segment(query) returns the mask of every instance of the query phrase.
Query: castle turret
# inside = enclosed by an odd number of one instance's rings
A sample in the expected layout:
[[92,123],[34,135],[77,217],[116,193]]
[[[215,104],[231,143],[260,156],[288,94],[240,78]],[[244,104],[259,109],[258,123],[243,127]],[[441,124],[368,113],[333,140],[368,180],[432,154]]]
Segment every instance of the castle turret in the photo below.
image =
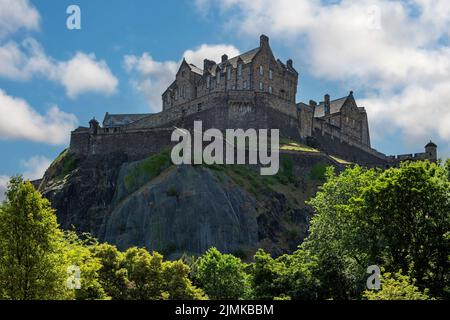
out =
[[425,147],[425,152],[427,157],[430,161],[435,162],[437,161],[437,145],[430,140],[430,141]]

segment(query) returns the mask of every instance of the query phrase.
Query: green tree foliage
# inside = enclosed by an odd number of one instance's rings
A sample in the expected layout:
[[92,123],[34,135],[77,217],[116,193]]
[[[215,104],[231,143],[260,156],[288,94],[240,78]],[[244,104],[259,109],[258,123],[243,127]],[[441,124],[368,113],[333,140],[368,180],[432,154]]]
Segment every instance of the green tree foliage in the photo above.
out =
[[245,264],[238,258],[230,254],[221,254],[220,251],[215,248],[210,248],[197,262],[195,276],[196,280],[200,283],[208,296],[212,299],[243,299],[250,298],[251,294],[251,289],[249,276],[245,271]]
[[25,181],[20,177],[12,177],[6,192],[7,198],[0,208],[0,292],[1,298],[8,299],[30,300],[35,299],[62,299],[68,297],[69,293],[64,285],[67,277],[66,271],[68,264],[65,253],[63,234],[59,229],[54,212],[48,200],[42,198],[29,181]]
[[100,284],[101,284],[108,296],[115,300],[124,300],[128,298],[128,272],[123,266],[123,262],[124,258],[123,253],[118,250],[115,246],[105,243],[91,247],[94,257],[100,260],[100,268],[98,271]]
[[99,271],[100,281],[105,290],[113,299],[122,300],[128,299],[139,300],[160,300],[173,299],[194,300],[207,299],[202,290],[193,286],[189,277],[190,270],[188,266],[181,261],[163,261],[163,256],[156,252],[150,254],[145,248],[130,248],[123,253],[118,251],[116,247],[108,244],[101,244],[94,249],[96,258],[97,256],[101,262],[101,267]]
[[381,279],[381,290],[367,290],[363,292],[363,297],[369,300],[429,300],[428,290],[426,289],[422,292],[414,285],[415,281],[408,276],[404,275],[400,271],[394,274],[388,273],[382,274]]
[[65,232],[65,242],[66,256],[71,265],[80,269],[80,289],[73,289],[73,298],[80,300],[93,300],[106,299],[110,298],[106,294],[104,289],[99,279],[99,271],[102,266],[99,258],[95,257],[93,252],[93,248],[98,245],[96,240],[85,233],[82,240],[75,232]]
[[449,231],[450,217],[450,190],[447,170],[443,167],[427,162],[404,163],[398,168],[392,168],[383,172],[379,170],[364,170],[357,166],[346,170],[339,175],[335,175],[330,168],[327,174],[328,180],[310,203],[317,210],[317,215],[313,217],[309,237],[302,247],[310,249],[318,258],[321,272],[321,297],[357,297],[364,288],[365,269],[370,265],[375,264],[385,267],[387,271],[410,270],[420,289],[429,288],[433,295],[440,297],[448,296],[449,275],[447,271],[449,242],[445,235]]
[[284,255],[275,259],[261,249],[255,254],[254,261],[251,268],[252,284],[255,298],[265,300],[270,299],[278,299],[281,297],[286,297],[294,299],[308,300],[317,298],[317,291],[319,284],[315,274],[318,270],[317,258],[305,250],[299,250],[290,255]]

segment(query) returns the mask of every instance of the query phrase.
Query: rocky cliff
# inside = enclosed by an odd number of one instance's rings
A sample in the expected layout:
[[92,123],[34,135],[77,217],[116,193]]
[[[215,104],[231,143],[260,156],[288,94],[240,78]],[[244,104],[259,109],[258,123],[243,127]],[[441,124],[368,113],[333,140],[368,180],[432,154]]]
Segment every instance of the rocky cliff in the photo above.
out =
[[159,251],[170,257],[176,257],[182,254],[200,254],[213,245],[224,252],[230,252],[244,257],[252,254],[257,248],[262,247],[275,254],[292,251],[305,237],[312,212],[305,203],[315,192],[322,179],[325,165],[340,165],[331,158],[320,153],[296,152],[289,150],[282,155],[280,172],[276,176],[268,177],[259,176],[258,168],[243,166],[175,166],[171,164],[168,151],[138,161],[130,162],[125,155],[119,153],[100,156],[78,157],[65,151],[53,162],[40,183],[39,190],[50,200],[57,211],[58,221],[64,229],[74,228],[80,232],[88,232],[102,240],[115,244],[122,249],[132,246],[140,246]]

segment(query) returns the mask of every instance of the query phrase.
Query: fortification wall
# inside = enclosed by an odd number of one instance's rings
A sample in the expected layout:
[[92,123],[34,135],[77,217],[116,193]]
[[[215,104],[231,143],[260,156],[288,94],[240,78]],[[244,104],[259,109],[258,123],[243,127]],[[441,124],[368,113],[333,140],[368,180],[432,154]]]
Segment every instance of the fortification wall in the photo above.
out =
[[83,132],[72,133],[70,151],[74,153],[81,154],[85,156],[111,154],[118,153],[122,153],[127,155],[129,161],[142,159],[154,154],[161,152],[163,148],[171,144],[170,138],[173,130],[170,128],[161,129],[139,130],[120,132],[110,132],[106,133],[104,129],[100,129],[96,135],[92,134],[88,129]]
[[344,139],[342,140],[335,136],[317,129],[314,129],[313,136],[315,141],[320,149],[330,155],[336,156],[345,160],[363,165],[374,166],[384,166],[390,163],[390,160],[385,156],[375,150],[366,150],[361,146],[351,144],[351,142]]

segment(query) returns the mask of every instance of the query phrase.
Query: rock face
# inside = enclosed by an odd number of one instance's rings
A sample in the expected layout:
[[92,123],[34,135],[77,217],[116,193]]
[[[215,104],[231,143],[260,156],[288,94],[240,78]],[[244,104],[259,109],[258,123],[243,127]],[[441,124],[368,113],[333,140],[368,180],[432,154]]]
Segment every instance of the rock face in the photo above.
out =
[[309,179],[308,174],[314,168],[329,161],[320,157],[300,157],[290,162],[291,177],[287,180],[273,178],[265,180],[260,177],[258,171],[249,168],[221,169],[192,165],[174,166],[163,155],[132,162],[123,153],[100,155],[83,158],[66,152],[59,156],[47,171],[38,189],[50,200],[57,211],[58,221],[64,229],[75,229],[80,232],[89,232],[100,240],[115,244],[121,249],[138,246],[161,252],[170,258],[176,258],[183,254],[201,254],[213,245],[222,251],[249,256],[259,247],[275,254],[280,254],[294,250],[306,235],[312,211],[304,203],[316,190],[318,183]]
[[125,177],[129,170],[130,164],[124,164],[121,169],[119,175],[116,196],[112,203],[112,210],[105,224],[104,240],[124,248],[135,245],[144,246],[150,249],[165,252],[170,254],[179,249],[195,253],[202,252],[215,245],[219,250],[229,252],[243,246],[254,246],[258,241],[256,201],[240,187],[235,184],[228,178],[224,181],[219,183],[218,178],[209,170],[201,167],[187,166],[172,167],[163,172],[160,176],[146,184],[133,193],[124,195],[125,185]]

